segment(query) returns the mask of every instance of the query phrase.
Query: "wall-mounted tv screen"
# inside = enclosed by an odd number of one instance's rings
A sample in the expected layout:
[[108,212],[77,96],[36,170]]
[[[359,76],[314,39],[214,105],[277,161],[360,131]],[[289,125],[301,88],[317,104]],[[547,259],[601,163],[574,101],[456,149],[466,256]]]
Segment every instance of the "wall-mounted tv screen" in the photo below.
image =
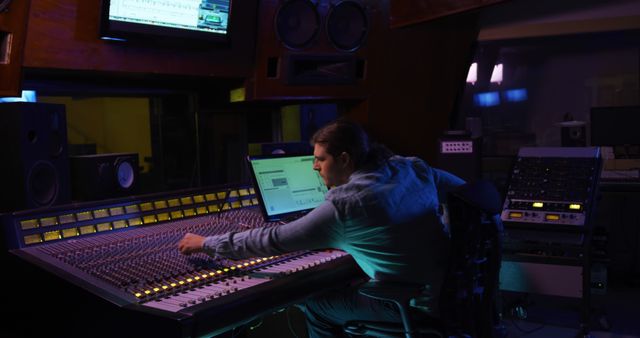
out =
[[102,39],[118,39],[125,40],[139,38],[172,38],[190,40],[204,40],[222,42],[226,42],[229,34],[229,23],[232,0],[102,0],[101,35]]

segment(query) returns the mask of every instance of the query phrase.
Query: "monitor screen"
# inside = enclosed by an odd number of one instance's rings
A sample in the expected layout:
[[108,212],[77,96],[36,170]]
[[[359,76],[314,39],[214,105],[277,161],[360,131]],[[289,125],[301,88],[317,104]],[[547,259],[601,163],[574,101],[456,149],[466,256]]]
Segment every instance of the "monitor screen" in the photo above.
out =
[[126,39],[138,37],[159,37],[226,41],[228,36],[229,20],[231,9],[231,0],[103,0],[101,28],[102,37],[106,39]]
[[637,131],[640,124],[640,106],[622,106],[620,107],[597,107],[591,108],[590,117],[591,141],[591,146],[611,146],[640,145],[640,132]]
[[322,203],[328,190],[322,178],[313,168],[314,155],[300,155],[296,156],[288,155],[268,155],[249,158],[249,166],[265,220],[270,221],[277,221],[293,215],[310,211]]

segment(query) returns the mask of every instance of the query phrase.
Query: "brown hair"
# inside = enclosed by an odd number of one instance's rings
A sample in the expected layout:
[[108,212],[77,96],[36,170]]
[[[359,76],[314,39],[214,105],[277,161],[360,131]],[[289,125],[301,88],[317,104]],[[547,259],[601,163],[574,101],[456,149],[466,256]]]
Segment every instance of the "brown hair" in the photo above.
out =
[[361,168],[367,160],[370,148],[369,139],[365,131],[357,123],[343,119],[338,119],[326,125],[314,133],[311,139],[312,145],[319,144],[324,145],[328,153],[337,158],[343,152],[348,153],[354,164],[355,169]]

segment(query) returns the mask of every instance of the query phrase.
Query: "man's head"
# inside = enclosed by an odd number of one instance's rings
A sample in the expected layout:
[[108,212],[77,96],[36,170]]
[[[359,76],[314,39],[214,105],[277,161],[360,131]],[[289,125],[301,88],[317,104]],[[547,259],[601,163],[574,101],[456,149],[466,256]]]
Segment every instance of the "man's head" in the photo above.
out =
[[365,162],[369,151],[369,141],[367,135],[360,126],[352,122],[344,120],[336,120],[317,131],[312,137],[311,142],[314,146],[314,170],[317,170],[324,180],[326,185],[330,187],[337,186],[347,183],[350,175],[355,171],[361,168]]

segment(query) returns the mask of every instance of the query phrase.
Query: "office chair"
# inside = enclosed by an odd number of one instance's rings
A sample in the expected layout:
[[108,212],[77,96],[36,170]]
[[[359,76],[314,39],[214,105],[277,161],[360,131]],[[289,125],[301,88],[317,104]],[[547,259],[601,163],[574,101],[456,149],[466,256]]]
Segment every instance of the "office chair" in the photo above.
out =
[[439,299],[440,318],[430,317],[411,305],[411,300],[420,295],[423,286],[411,285],[404,283],[371,281],[362,286],[359,293],[371,298],[394,303],[399,311],[403,323],[394,323],[367,321],[350,321],[345,324],[344,331],[351,336],[396,337],[467,337],[492,338],[496,336],[494,331],[499,320],[495,302],[497,293],[501,258],[503,228],[500,221],[501,199],[499,194],[491,183],[481,180],[474,183],[466,184],[448,194],[447,203],[449,212],[451,241],[449,262]]

